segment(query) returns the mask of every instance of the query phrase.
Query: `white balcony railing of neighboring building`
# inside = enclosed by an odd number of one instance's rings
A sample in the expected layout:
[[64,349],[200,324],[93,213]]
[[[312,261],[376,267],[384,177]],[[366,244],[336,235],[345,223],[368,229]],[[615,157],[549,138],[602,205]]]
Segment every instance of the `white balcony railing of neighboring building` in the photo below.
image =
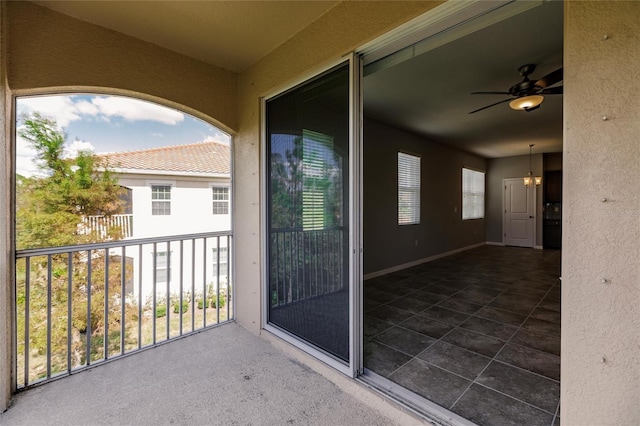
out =
[[133,234],[133,214],[116,214],[118,215],[104,216],[100,215],[88,216],[83,217],[83,221],[79,226],[79,233],[84,234],[95,234],[98,239],[105,240],[132,238]]

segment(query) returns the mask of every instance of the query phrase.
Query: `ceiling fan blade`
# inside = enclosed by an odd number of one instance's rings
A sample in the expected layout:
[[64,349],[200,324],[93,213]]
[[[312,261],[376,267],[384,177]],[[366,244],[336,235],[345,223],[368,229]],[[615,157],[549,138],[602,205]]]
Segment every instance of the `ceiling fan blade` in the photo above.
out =
[[503,103],[511,101],[514,98],[509,98],[486,106],[475,110],[468,113],[468,114],[472,114],[483,110],[500,104]]
[[507,92],[499,92],[488,91],[484,92],[473,92],[470,94],[493,94],[508,95],[511,93]]
[[563,94],[563,86],[559,86],[557,87],[556,87],[545,89],[540,92],[540,94]]
[[537,81],[535,85],[543,89],[556,83],[563,80],[563,68],[559,68],[543,77]]

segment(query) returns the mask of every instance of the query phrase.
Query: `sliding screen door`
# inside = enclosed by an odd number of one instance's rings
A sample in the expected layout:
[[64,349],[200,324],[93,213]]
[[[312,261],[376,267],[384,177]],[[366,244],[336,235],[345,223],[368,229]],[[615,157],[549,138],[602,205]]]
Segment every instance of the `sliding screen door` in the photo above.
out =
[[266,238],[267,324],[317,349],[344,364],[350,364],[350,321],[352,313],[350,297],[350,147],[352,139],[350,104],[352,93],[350,81],[350,63],[346,62],[281,94],[265,101],[266,193],[267,197],[266,226]]

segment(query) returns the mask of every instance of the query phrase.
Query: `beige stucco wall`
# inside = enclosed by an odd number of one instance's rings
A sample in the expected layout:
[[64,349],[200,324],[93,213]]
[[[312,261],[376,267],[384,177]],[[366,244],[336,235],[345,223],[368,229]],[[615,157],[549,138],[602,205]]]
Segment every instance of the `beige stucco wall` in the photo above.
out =
[[236,74],[99,26],[84,22],[27,2],[9,2],[7,9],[8,20],[7,37],[10,53],[8,68],[9,87],[15,92],[24,89],[36,89],[53,90],[60,87],[67,91],[71,88],[104,90],[110,93],[129,94],[175,107],[217,125],[224,130],[232,132],[237,128]]
[[563,258],[561,392],[561,420],[566,425],[640,425],[640,100],[637,95],[640,90],[640,2],[570,2],[566,3],[564,86],[565,94]]
[[[11,319],[12,293],[11,276],[12,266],[10,227],[9,211],[5,208],[0,208],[0,412],[6,410],[11,392],[11,364],[12,344],[11,334],[12,324]],[[4,166],[10,163],[11,154],[8,139],[7,116],[6,63],[5,14],[5,4],[3,1],[0,5],[0,165],[0,200],[10,200],[10,184],[10,168]],[[0,207],[9,203],[0,202]]]
[[420,1],[406,2],[375,2],[342,2],[277,49],[240,75],[238,82],[239,106],[239,131],[235,139],[235,182],[235,207],[234,226],[236,252],[243,255],[236,258],[236,318],[239,323],[257,333],[261,326],[261,298],[260,277],[261,260],[260,195],[260,97],[316,69],[323,64],[334,61],[365,43],[441,3]]

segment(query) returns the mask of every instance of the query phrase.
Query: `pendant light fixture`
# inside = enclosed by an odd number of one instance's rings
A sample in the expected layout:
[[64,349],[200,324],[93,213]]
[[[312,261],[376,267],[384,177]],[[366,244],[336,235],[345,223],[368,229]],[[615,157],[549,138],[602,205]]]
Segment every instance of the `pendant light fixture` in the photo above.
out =
[[524,177],[523,182],[524,180],[524,185],[527,187],[531,186],[535,184],[535,186],[539,186],[541,183],[542,178],[539,176],[534,176],[532,170],[532,148],[535,144],[529,144],[529,151],[530,149],[529,158],[530,168],[528,175]]

